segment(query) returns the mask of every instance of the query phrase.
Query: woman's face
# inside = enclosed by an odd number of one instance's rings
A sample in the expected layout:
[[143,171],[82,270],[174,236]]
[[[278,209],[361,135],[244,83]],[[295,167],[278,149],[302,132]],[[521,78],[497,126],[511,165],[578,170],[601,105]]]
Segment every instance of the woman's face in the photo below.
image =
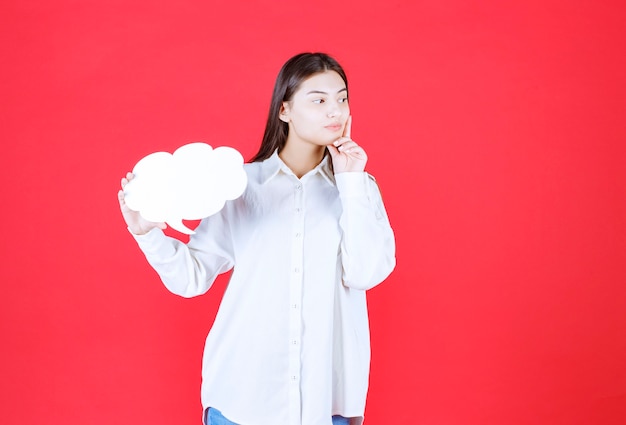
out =
[[333,70],[321,73],[315,74],[302,82],[290,101],[284,102],[281,110],[280,119],[289,125],[287,143],[300,142],[310,143],[320,146],[329,145],[342,136],[344,127],[350,114],[346,85],[340,75]]

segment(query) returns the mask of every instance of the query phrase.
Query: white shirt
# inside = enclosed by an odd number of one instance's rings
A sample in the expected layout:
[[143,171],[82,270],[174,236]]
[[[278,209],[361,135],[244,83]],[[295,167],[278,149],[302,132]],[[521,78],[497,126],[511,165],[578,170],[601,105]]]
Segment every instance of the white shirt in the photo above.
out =
[[362,424],[368,385],[370,354],[369,330],[365,291],[383,281],[395,267],[395,246],[394,237],[375,180],[365,172],[347,172],[333,175],[326,157],[315,169],[298,179],[275,152],[268,160],[243,165],[249,178],[247,188],[240,198],[228,202],[219,213],[202,220],[187,244],[166,236],[159,228],[135,239],[169,291],[184,297],[192,297],[205,293],[219,274],[234,269],[204,348],[201,395],[203,408],[214,407],[230,420],[243,425],[330,425],[332,414],[355,418],[352,423]]

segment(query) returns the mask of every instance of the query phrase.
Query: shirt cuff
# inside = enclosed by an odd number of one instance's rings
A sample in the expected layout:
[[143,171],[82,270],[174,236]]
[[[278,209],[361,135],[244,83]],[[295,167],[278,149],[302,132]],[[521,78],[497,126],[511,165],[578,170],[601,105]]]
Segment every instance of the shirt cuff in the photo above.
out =
[[367,183],[368,177],[366,172],[343,172],[334,175],[337,187],[341,197],[367,197]]

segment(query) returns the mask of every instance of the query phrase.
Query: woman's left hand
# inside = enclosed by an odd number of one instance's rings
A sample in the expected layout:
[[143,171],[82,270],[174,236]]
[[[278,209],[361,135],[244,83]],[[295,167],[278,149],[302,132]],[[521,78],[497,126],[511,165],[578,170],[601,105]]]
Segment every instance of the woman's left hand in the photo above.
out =
[[346,123],[342,137],[337,140],[331,145],[326,146],[332,157],[334,173],[337,174],[343,172],[360,172],[364,171],[367,160],[367,155],[363,148],[350,138],[352,118],[350,115]]

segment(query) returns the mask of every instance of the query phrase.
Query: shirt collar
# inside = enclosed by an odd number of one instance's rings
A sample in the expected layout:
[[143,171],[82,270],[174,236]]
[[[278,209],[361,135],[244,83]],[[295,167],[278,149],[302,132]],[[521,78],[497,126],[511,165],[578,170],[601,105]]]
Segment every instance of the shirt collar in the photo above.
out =
[[285,166],[278,156],[278,152],[277,150],[267,159],[261,162],[261,179],[260,183],[264,184],[277,174],[280,170],[281,166]]
[[[271,157],[262,162],[261,180],[261,184],[264,184],[281,172],[288,174],[293,174],[291,170],[283,162],[278,155],[278,150],[275,150]],[[310,172],[311,174],[320,173],[322,176],[330,185],[335,186],[335,181],[334,174],[331,168],[330,161],[330,154],[327,153],[319,164]]]
[[316,168],[324,178],[331,186],[335,186],[336,184],[335,180],[334,173],[331,166],[332,166],[330,153],[326,152],[323,159],[320,163]]

